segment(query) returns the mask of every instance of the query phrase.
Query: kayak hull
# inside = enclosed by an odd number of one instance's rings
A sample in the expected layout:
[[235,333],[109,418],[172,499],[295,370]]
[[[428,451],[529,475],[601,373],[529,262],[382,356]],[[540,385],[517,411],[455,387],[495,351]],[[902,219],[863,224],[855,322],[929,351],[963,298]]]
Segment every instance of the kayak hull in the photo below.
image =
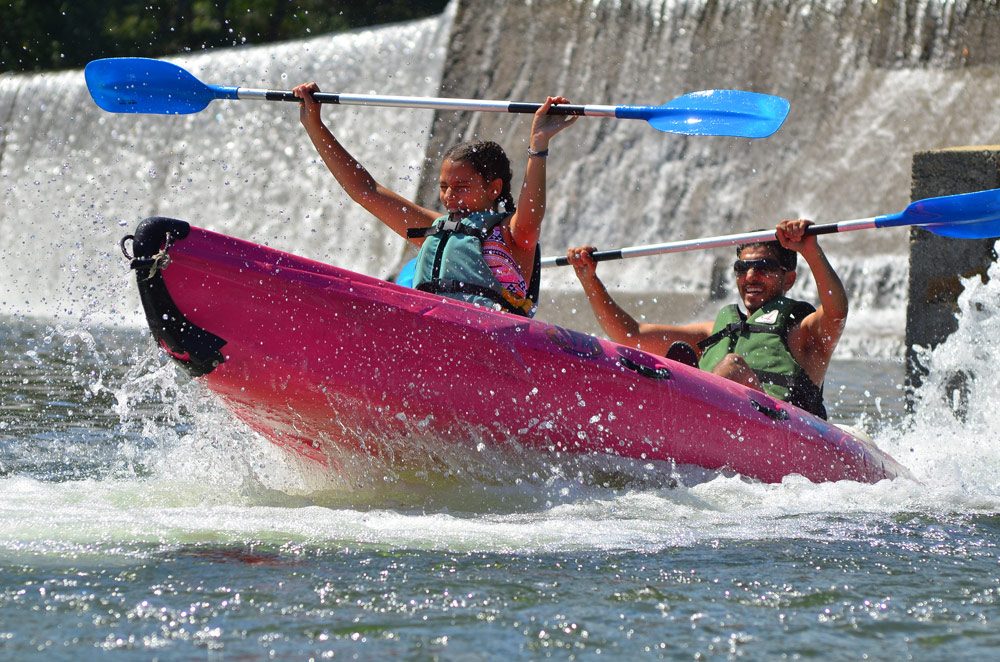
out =
[[335,470],[335,457],[344,452],[390,457],[416,436],[431,436],[442,443],[511,444],[548,452],[604,454],[729,470],[770,483],[795,473],[814,481],[851,480],[869,482],[906,475],[906,470],[877,447],[791,405],[688,366],[561,327],[428,294],[169,219],[144,220],[135,234],[133,262],[149,326],[163,348],[209,386],[238,417],[272,442]]

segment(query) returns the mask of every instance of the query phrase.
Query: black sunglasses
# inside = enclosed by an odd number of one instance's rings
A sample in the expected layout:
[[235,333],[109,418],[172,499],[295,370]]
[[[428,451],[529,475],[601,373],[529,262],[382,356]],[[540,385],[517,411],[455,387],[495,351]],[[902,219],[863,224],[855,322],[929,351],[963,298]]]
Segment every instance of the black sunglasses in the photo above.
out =
[[734,272],[739,275],[745,275],[751,269],[767,272],[786,271],[785,267],[777,260],[768,258],[761,258],[763,259],[735,260],[733,267]]

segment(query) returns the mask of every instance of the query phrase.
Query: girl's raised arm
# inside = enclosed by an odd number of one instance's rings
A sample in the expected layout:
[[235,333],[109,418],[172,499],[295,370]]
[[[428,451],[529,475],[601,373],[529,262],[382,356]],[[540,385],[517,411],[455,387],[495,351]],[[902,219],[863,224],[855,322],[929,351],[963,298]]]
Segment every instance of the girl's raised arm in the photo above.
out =
[[[408,227],[425,227],[439,216],[434,211],[420,206],[378,183],[371,175],[339,142],[321,119],[321,104],[315,101],[312,95],[320,90],[317,84],[311,82],[295,86],[293,93],[302,100],[300,111],[300,120],[325,164],[338,182],[351,198],[404,238]],[[423,239],[409,240],[419,246]]]
[[548,110],[555,104],[569,104],[568,98],[550,96],[534,115],[529,141],[528,158],[523,182],[514,214],[510,224],[511,235],[518,248],[525,251],[533,251],[539,240],[541,226],[546,206],[546,159],[551,138],[576,121],[577,116],[560,116],[548,115]]

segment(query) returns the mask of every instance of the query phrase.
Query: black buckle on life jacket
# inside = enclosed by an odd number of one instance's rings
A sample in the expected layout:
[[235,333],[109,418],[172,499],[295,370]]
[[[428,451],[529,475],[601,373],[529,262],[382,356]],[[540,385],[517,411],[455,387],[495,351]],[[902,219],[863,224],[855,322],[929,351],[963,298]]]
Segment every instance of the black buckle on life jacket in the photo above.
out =
[[739,336],[749,334],[750,328],[746,321],[741,319],[740,321],[731,323],[721,329],[717,332],[702,340],[697,343],[698,348],[703,351],[725,338],[735,339]]
[[503,222],[506,217],[500,216],[479,230],[461,224],[464,217],[457,214],[453,214],[448,217],[437,221],[430,226],[421,228],[407,228],[407,238],[424,238],[440,234],[460,234],[484,240],[489,236],[496,226]]

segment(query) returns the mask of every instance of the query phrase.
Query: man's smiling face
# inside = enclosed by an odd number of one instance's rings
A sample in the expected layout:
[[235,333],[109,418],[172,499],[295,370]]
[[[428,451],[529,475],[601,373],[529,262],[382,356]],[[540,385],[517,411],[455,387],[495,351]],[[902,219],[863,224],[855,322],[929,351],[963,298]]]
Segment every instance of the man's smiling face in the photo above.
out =
[[[771,246],[747,246],[740,253],[737,266],[752,266],[748,269],[736,269],[736,278],[739,295],[748,313],[753,313],[768,301],[784,294],[790,289],[795,279],[795,271],[787,271],[780,267],[777,252]],[[740,265],[741,261],[750,265]]]

